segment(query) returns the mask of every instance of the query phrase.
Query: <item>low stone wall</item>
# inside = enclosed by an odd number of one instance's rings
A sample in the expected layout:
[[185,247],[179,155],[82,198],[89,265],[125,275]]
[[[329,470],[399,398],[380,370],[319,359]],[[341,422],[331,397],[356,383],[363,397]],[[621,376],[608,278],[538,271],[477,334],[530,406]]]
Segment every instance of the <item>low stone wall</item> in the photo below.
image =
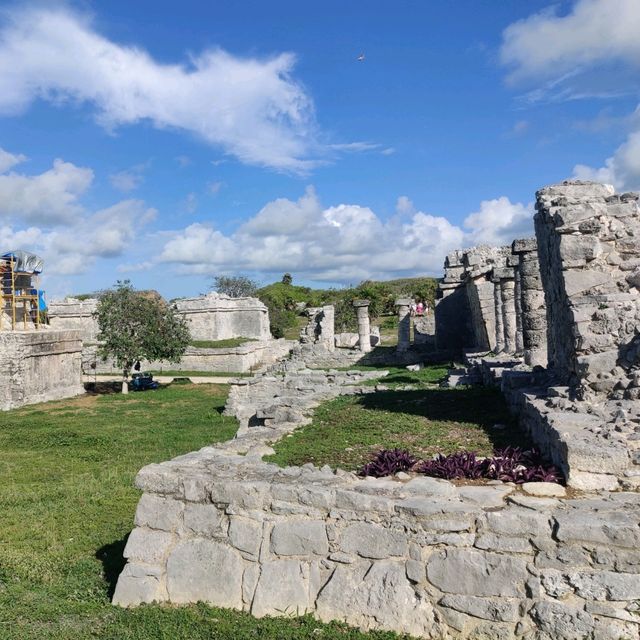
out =
[[377,389],[360,383],[385,372],[317,371],[306,368],[303,358],[292,358],[269,371],[232,387],[226,411],[241,421],[236,439],[158,464],[147,465],[138,475],[135,483],[143,492],[124,554],[128,561],[117,583],[113,602],[125,607],[153,601],[180,604],[200,602],[247,611],[256,616],[312,614],[323,621],[338,619],[365,629],[387,629],[432,639],[475,638],[545,640],[602,640],[637,637],[640,630],[640,494],[619,492],[567,497],[562,486],[542,484],[519,487],[501,483],[458,487],[451,482],[406,474],[387,479],[359,478],[349,472],[311,466],[281,468],[261,461],[273,443],[308,421],[314,407],[325,399],[346,393],[373,393]]
[[[180,363],[169,363],[165,361],[141,362],[141,368],[145,370],[162,370],[247,373],[263,366],[272,364],[285,356],[293,347],[295,342],[282,339],[265,341],[253,341],[247,342],[237,347],[212,349],[204,348],[188,347]],[[95,373],[108,373],[117,375],[121,373],[111,360],[103,361],[97,356],[97,345],[85,345],[83,352],[83,374],[88,375]]]
[[84,393],[84,388],[82,383],[81,358],[82,344],[79,332],[43,329],[38,331],[10,331],[0,332],[0,410],[10,410],[24,405],[71,397]]
[[306,467],[281,469],[229,451],[207,448],[162,464],[149,465],[140,472],[135,483],[144,492],[125,551],[128,562],[118,582],[113,601],[125,607],[153,601],[180,604],[202,601],[212,605],[249,611],[255,616],[312,614],[325,621],[340,619],[364,629],[388,629],[428,638],[529,638],[538,640],[638,638],[640,586],[640,495],[619,493],[576,499],[533,497],[508,485],[456,487],[450,482],[420,477],[403,482],[396,479],[360,480],[349,473]]

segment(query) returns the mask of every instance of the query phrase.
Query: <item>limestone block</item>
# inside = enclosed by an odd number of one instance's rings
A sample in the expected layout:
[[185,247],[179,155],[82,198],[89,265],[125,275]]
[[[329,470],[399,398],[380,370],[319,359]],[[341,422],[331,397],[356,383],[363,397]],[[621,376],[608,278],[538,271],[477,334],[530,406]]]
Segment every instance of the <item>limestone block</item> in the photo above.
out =
[[309,584],[303,573],[303,564],[296,560],[278,560],[270,562],[263,563],[251,609],[252,615],[259,617],[286,614],[292,616],[302,615],[310,611],[309,592]]
[[375,628],[393,630],[418,636],[430,634],[433,638],[442,635],[444,630],[435,620],[433,607],[426,598],[418,598],[405,573],[404,563],[383,561],[372,564],[365,562],[337,566],[329,581],[319,594],[316,604],[316,613],[321,620],[328,621],[339,619],[366,629]]
[[560,257],[564,263],[575,264],[583,264],[591,261],[598,257],[602,254],[603,250],[602,244],[597,237],[589,235],[562,235],[560,239]]
[[255,556],[259,553],[262,538],[262,523],[244,517],[232,516],[230,519],[228,533],[231,545],[240,550]]
[[607,272],[588,269],[576,270],[570,270],[564,273],[564,283],[566,294],[570,297],[585,293],[596,287],[612,283],[611,275]]
[[438,604],[472,616],[488,620],[508,622],[516,622],[519,618],[519,600],[499,599],[501,600],[462,595],[447,594],[442,597]]
[[223,543],[204,539],[193,539],[179,542],[170,555],[167,562],[167,588],[170,601],[177,604],[198,602],[202,601],[215,606],[238,609],[242,609],[242,580],[244,565],[240,555]]
[[588,600],[596,600],[631,601],[640,599],[640,575],[625,574],[608,571],[600,571],[596,573],[576,572],[569,574],[569,581],[576,591],[577,595]]
[[172,531],[176,529],[180,522],[180,517],[184,508],[184,503],[173,499],[144,493],[139,501],[135,516],[135,522],[136,526],[146,526],[153,529],[157,529],[165,531]]
[[525,592],[524,586],[528,576],[526,560],[520,558],[480,551],[461,549],[449,549],[435,552],[429,559],[427,566],[427,577],[432,584],[445,593],[481,596],[522,597]]
[[339,539],[339,548],[346,553],[356,553],[363,557],[379,559],[395,556],[401,556],[407,554],[407,542],[406,535],[402,532],[387,529],[375,524],[360,522],[347,526],[342,532]]
[[127,543],[123,552],[123,556],[129,560],[142,562],[152,564],[161,562],[170,548],[173,542],[173,537],[171,533],[145,528],[147,527],[136,527],[129,536]]
[[161,572],[159,568],[151,565],[128,562],[119,577],[113,597],[113,604],[125,607],[136,606],[143,603],[160,602],[167,600],[167,594],[163,584]]
[[228,524],[226,519],[218,508],[214,505],[193,503],[194,504],[186,504],[184,514],[184,527],[198,536],[213,537],[226,534]]
[[329,550],[327,535],[324,522],[318,521],[300,520],[279,523],[275,524],[271,534],[271,551],[275,554],[284,556],[303,555],[327,555]]
[[557,524],[556,537],[560,542],[579,542],[605,546],[614,545],[619,547],[634,548],[640,547],[640,529],[637,518],[620,511],[614,511],[598,513],[581,512],[573,512],[559,513],[553,516]]

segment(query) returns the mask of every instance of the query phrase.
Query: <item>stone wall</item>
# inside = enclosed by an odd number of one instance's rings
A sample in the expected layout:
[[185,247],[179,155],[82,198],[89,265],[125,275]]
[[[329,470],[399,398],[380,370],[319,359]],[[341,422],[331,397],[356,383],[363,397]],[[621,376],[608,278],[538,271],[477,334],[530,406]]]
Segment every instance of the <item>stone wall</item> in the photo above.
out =
[[48,306],[48,312],[49,324],[52,329],[67,330],[74,330],[79,331],[83,342],[93,343],[97,340],[98,326],[96,319],[93,315],[97,308],[98,299],[93,298],[85,300],[80,300],[73,298],[67,298],[60,301],[51,301]]
[[[186,318],[193,340],[220,340],[241,337],[263,340],[270,339],[268,309],[259,299],[250,297],[232,298],[222,294],[210,293],[204,296],[176,300],[176,309]],[[70,297],[62,301],[52,301],[49,306],[50,325],[54,328],[80,330],[85,342],[96,342],[98,331],[97,321],[92,315],[97,306],[97,299],[89,299],[82,301]]]
[[562,382],[589,392],[607,393],[617,389],[626,390],[626,396],[640,398],[640,377],[635,374],[640,362],[640,295],[640,211],[637,194],[616,195],[611,186],[588,182],[570,181],[542,189],[537,194],[535,223],[542,277],[548,313],[548,352],[549,364]]
[[219,340],[240,337],[254,338],[260,340],[268,340],[271,336],[269,326],[268,309],[259,299],[250,297],[232,298],[222,294],[210,293],[205,296],[193,298],[186,298],[176,301],[176,309],[186,317],[193,340]]
[[81,358],[82,344],[79,332],[45,329],[37,331],[0,331],[0,410],[10,410],[24,405],[71,397],[84,393],[81,370]]
[[335,348],[335,328],[334,323],[335,311],[333,305],[327,305],[322,307],[310,307],[304,310],[309,319],[307,324],[302,329],[300,335],[300,342],[305,345],[315,345],[322,349],[332,352]]
[[[279,339],[265,341],[250,341],[236,347],[220,348],[206,348],[188,347],[184,355],[179,363],[171,363],[164,361],[143,361],[140,366],[144,370],[155,370],[247,373],[260,367],[274,363],[288,354],[295,345],[294,341]],[[83,350],[83,359],[82,368],[85,375],[99,373],[120,375],[121,371],[116,369],[112,360],[102,361],[97,355],[97,345],[86,345]]]

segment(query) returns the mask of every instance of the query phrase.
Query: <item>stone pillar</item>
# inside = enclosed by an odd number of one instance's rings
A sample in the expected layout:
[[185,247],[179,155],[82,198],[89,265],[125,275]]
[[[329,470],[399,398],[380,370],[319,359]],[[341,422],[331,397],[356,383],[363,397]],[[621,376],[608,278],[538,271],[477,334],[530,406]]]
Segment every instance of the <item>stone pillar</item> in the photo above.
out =
[[398,340],[397,351],[407,351],[410,346],[410,325],[411,321],[410,312],[410,307],[412,300],[408,298],[401,298],[396,300],[395,304],[398,309]]
[[300,335],[300,342],[303,344],[314,344],[321,345],[331,352],[335,350],[334,306],[330,305],[322,307],[310,307],[305,310],[309,318],[308,324],[302,328]]
[[521,278],[519,266],[519,256],[514,256],[517,261],[517,266],[515,266],[515,290],[514,288],[515,298],[516,324],[516,354],[520,355],[524,354],[523,324],[522,299],[522,291]]
[[[494,281],[499,288],[501,320],[503,339],[503,352],[509,354],[515,353],[516,349],[516,322],[515,299],[515,276],[512,268],[508,267],[494,269]],[[498,321],[495,326],[498,327]],[[498,310],[496,307],[496,314]]]
[[522,331],[525,363],[531,366],[547,366],[547,326],[545,296],[542,284],[536,238],[514,240],[512,247],[513,253],[519,255],[518,277],[521,291]]
[[494,352],[498,354],[503,352],[505,347],[504,332],[502,306],[502,302],[500,282],[499,278],[494,277],[492,281],[494,285],[495,324],[495,343]]
[[371,332],[369,315],[368,310],[370,301],[365,299],[353,300],[353,305],[356,310],[358,324],[359,346],[359,351],[366,353],[372,351],[371,342]]

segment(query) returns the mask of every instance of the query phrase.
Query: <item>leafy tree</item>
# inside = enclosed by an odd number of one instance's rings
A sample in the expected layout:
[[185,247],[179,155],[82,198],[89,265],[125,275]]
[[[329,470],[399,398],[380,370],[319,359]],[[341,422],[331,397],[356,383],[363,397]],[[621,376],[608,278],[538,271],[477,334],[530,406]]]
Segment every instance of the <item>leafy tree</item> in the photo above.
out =
[[123,371],[122,393],[128,393],[127,379],[136,362],[143,360],[167,360],[171,362],[179,362],[189,343],[190,334],[185,320],[155,292],[136,291],[128,280],[117,282],[114,287],[101,293],[95,314],[99,328],[98,340],[100,341],[99,354],[102,358],[113,357],[118,367]]
[[287,285],[291,285],[292,283],[292,277],[290,273],[285,273],[282,278],[281,283]]
[[212,288],[218,292],[225,294],[233,298],[254,296],[258,288],[257,283],[246,276],[242,275],[236,276],[215,276]]

